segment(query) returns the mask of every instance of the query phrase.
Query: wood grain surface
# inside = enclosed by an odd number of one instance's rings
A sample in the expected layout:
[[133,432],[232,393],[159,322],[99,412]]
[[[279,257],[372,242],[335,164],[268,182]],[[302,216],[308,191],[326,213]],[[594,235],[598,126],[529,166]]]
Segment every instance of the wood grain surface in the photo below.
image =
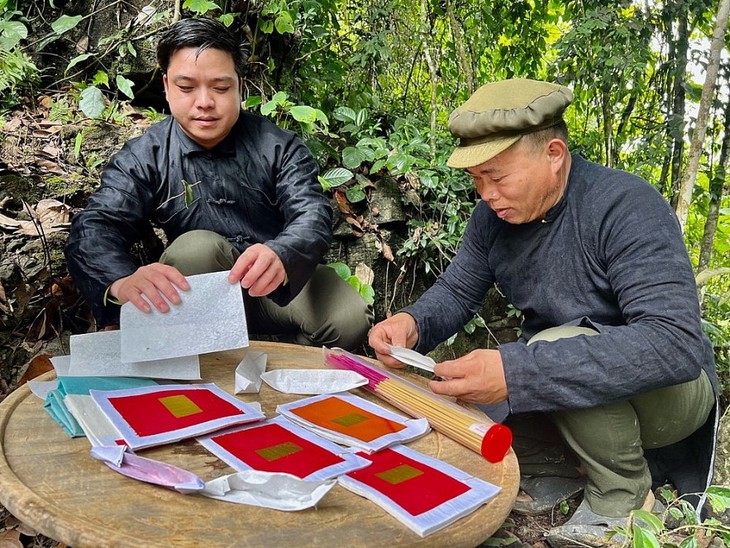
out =
[[[423,539],[371,502],[337,486],[313,509],[297,512],[283,512],[223,502],[199,496],[187,495],[122,477],[88,455],[90,446],[86,438],[70,439],[44,410],[42,402],[23,385],[0,404],[0,502],[16,517],[43,534],[73,547],[132,546],[339,546],[477,546],[497,530],[511,510],[519,485],[519,468],[512,450],[501,463],[490,464],[476,453],[435,432],[409,444],[414,449],[443,460],[502,488],[500,494],[474,513]],[[142,455],[175,465],[198,474],[205,482],[234,471],[193,440],[189,440],[138,452]],[[323,368],[322,349],[277,343],[252,342],[250,347],[268,354],[268,368]],[[234,383],[234,370],[246,351],[238,350],[201,356],[203,381],[213,382],[232,394]],[[260,401],[265,415],[274,417],[276,405],[304,397],[279,393],[264,383],[259,394],[239,395],[244,401]],[[373,395],[359,388],[355,393],[388,407]],[[40,378],[52,380],[52,372]]]

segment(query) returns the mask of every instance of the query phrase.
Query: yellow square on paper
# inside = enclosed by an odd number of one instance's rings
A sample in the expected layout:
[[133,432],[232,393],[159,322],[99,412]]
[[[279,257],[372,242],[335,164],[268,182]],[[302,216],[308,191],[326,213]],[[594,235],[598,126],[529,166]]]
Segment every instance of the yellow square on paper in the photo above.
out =
[[392,485],[396,485],[422,475],[423,472],[407,464],[403,464],[382,472],[376,474],[377,477]]
[[258,455],[269,462],[274,461],[298,452],[302,450],[302,448],[294,442],[288,441],[272,446],[255,450]]
[[202,409],[185,395],[174,395],[160,398],[160,403],[176,418],[180,418],[203,412]]
[[347,427],[355,425],[363,422],[369,420],[368,417],[364,416],[361,414],[353,412],[336,418],[331,421],[335,423]]

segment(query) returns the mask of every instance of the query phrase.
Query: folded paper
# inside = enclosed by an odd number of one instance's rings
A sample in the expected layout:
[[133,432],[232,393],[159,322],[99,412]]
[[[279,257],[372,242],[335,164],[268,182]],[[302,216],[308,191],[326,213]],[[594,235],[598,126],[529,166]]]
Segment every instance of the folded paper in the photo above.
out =
[[267,359],[267,355],[260,351],[249,349],[237,366],[235,372],[235,385],[234,394],[245,393],[259,393],[262,382],[262,375],[266,369]]
[[158,445],[193,437],[236,425],[262,420],[264,416],[260,411],[230,395],[212,383],[196,385],[165,385],[110,391],[90,391],[91,396],[122,436],[128,446],[135,449]]
[[184,494],[188,494],[202,491],[205,487],[205,483],[197,475],[178,467],[159,461],[143,457],[127,452],[124,447],[96,447],[91,449],[90,453],[92,457],[103,462],[110,468],[125,476],[141,481],[173,489]]
[[316,396],[277,406],[277,411],[294,422],[330,440],[371,452],[378,451],[391,445],[408,442],[427,433],[430,429],[426,419],[408,419],[355,395],[342,393]]
[[397,346],[390,346],[390,356],[396,359],[403,363],[422,370],[433,373],[436,362],[431,358],[411,349]]
[[319,482],[306,481],[289,474],[264,472],[249,470],[214,479],[206,483],[205,488],[200,494],[215,499],[285,511],[298,511],[313,507],[336,485],[337,480],[332,479]]
[[497,494],[501,488],[472,476],[453,466],[404,446],[396,446],[371,455],[362,455],[373,463],[369,466],[338,478],[338,482],[347,489],[371,500],[421,536],[425,536],[443,528],[477,509]]
[[361,375],[352,371],[317,369],[277,369],[263,373],[262,378],[266,384],[274,389],[284,393],[304,395],[316,395],[341,392],[345,392],[369,383],[367,379]]
[[305,480],[316,481],[330,479],[368,465],[369,461],[354,454],[351,449],[341,447],[334,443],[313,434],[280,416],[257,424],[237,428],[199,438],[198,441],[212,453],[236,470],[240,471],[253,469],[258,471],[288,473]]
[[180,293],[182,301],[176,305],[170,304],[170,310],[164,314],[153,307],[150,313],[142,312],[131,303],[126,303],[121,307],[120,320],[121,342],[121,357],[124,362],[142,362],[202,354],[212,352],[248,347],[248,337],[241,285],[228,283],[228,272],[216,272],[186,277],[191,289]]

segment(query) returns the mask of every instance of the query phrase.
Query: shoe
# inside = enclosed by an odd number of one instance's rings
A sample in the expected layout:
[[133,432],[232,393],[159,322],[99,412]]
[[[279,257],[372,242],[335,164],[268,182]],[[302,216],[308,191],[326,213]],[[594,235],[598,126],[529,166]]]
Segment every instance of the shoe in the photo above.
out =
[[520,492],[512,510],[517,514],[535,516],[548,513],[565,500],[573,498],[582,492],[586,481],[585,477],[571,478],[552,476],[523,476],[520,480]]
[[[627,527],[630,516],[618,517],[610,517],[602,516],[593,512],[585,499],[584,499],[569,520],[561,526],[552,528],[547,534],[547,542],[553,548],[565,548],[578,546],[591,547],[601,547],[621,545],[625,539],[624,535],[616,534],[609,538],[609,534],[619,527]],[[653,514],[661,515],[666,508],[656,499],[650,490],[642,509],[650,509]]]

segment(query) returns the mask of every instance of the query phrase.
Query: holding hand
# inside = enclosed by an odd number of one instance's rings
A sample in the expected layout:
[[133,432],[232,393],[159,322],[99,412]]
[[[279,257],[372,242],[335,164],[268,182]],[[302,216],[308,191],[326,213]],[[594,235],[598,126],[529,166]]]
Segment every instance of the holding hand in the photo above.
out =
[[132,302],[136,308],[143,312],[151,312],[150,303],[160,312],[166,312],[170,309],[166,299],[173,304],[179,304],[181,300],[178,290],[186,291],[190,288],[184,276],[174,267],[160,263],[154,263],[139,268],[131,275],[114,281],[109,289],[109,294],[123,304],[127,302]]
[[283,263],[276,253],[264,244],[254,244],[245,250],[235,263],[229,274],[228,279],[230,283],[240,283],[241,287],[248,290],[250,297],[262,297],[268,295],[283,283],[286,279],[286,273]]
[[406,348],[413,348],[416,344],[418,340],[418,328],[414,318],[409,314],[400,312],[374,326],[371,330],[369,336],[369,343],[375,352],[378,359],[387,366],[397,368],[403,368],[405,364],[390,356],[390,346],[398,346]]
[[500,351],[477,349],[458,359],[446,361],[436,365],[434,373],[438,376],[449,380],[435,381],[430,381],[429,386],[434,393],[444,395],[456,397],[466,402],[491,404],[506,401],[508,393]]

